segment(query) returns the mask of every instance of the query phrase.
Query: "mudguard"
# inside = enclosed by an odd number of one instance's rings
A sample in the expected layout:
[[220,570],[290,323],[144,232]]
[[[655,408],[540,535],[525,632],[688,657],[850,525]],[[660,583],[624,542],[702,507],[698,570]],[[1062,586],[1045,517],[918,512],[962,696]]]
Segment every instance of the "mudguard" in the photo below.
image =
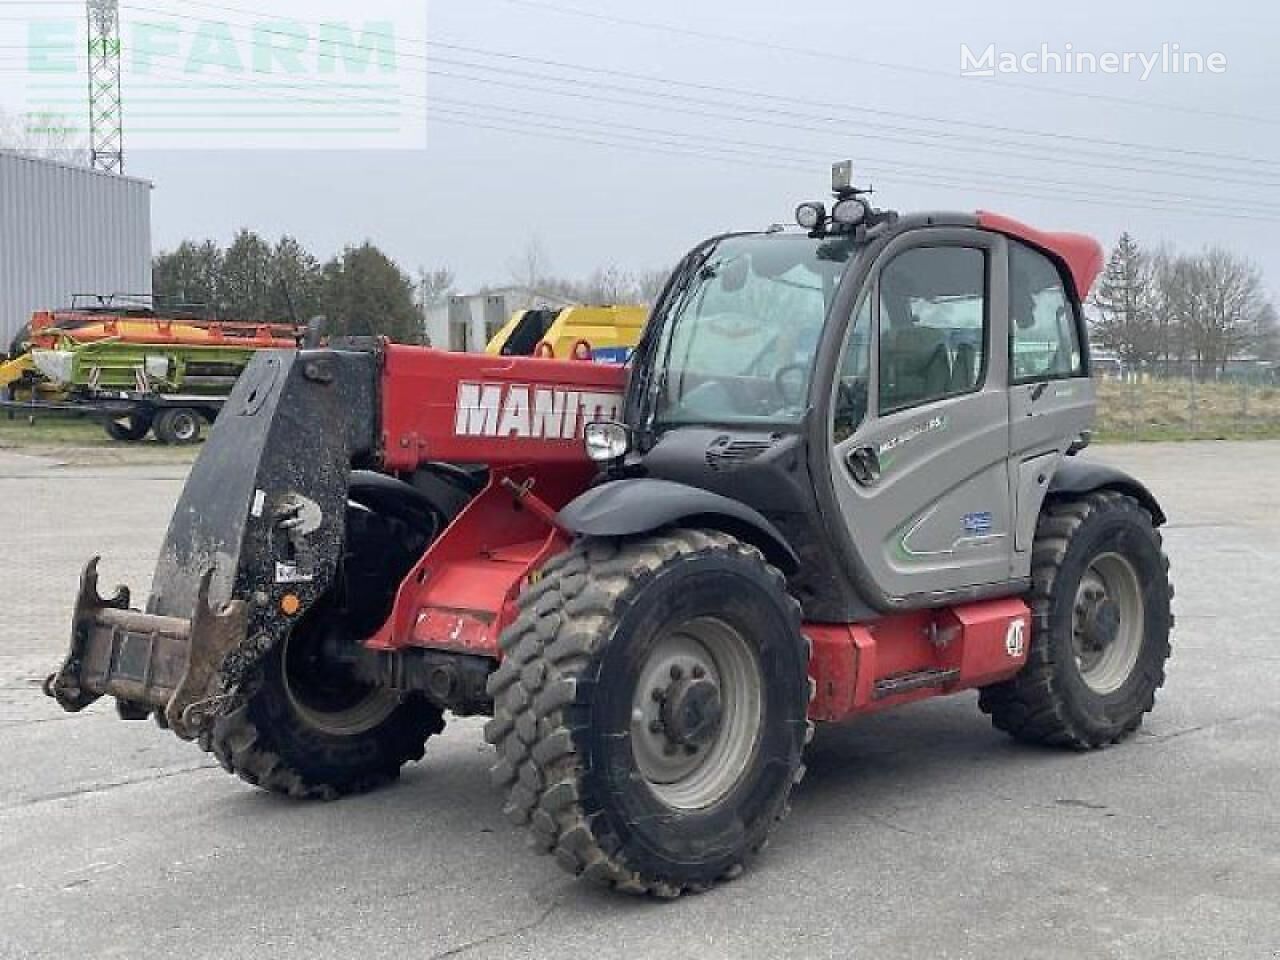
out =
[[799,558],[778,529],[760,513],[738,501],[694,487],[665,480],[640,478],[617,480],[600,485],[579,496],[560,511],[558,518],[562,528],[581,536],[620,537],[644,534],[670,525],[711,527],[733,535],[759,548],[770,562],[789,575],[799,569]]
[[1071,495],[1076,496],[1087,494],[1098,490],[1115,490],[1133,497],[1150,513],[1154,524],[1160,527],[1168,520],[1159,503],[1146,486],[1125,472],[1114,467],[1076,457],[1069,457],[1064,459],[1053,476],[1046,495],[1048,497]]

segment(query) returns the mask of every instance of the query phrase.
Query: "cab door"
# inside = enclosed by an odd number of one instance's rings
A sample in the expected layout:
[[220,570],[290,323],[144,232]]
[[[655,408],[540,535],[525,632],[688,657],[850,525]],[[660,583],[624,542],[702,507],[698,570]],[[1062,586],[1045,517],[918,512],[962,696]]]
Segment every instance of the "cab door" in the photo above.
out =
[[1015,510],[1015,576],[1028,576],[1036,524],[1047,487],[1068,449],[1092,422],[1095,406],[1095,389],[1084,357],[1081,313],[1058,266],[1042,253],[1015,240],[1008,241],[1009,274],[1009,354],[1010,478]]
[[[844,348],[833,418],[833,484],[850,540],[866,574],[884,597],[907,606],[1010,579],[1012,558],[1013,514],[1009,472],[1007,241],[999,235],[965,228],[914,229],[884,249],[868,277]],[[860,405],[840,401],[860,391],[864,399]]]

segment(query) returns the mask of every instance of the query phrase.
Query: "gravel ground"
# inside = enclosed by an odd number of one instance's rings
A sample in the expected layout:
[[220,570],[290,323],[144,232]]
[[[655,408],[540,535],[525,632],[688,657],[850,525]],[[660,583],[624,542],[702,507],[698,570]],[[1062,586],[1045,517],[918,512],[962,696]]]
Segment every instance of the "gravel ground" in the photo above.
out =
[[549,859],[533,857],[502,818],[478,721],[456,721],[396,788],[336,803],[292,803],[257,792],[213,767],[207,756],[146,724],[121,724],[103,704],[71,717],[40,696],[38,681],[61,655],[79,567],[92,553],[104,553],[103,580],[145,587],[185,466],[77,466],[0,450],[0,528],[7,532],[0,574],[0,956],[7,957],[453,957],[670,957],[1280,958],[1280,651],[1271,624],[1280,619],[1280,518],[1271,489],[1280,468],[1280,442],[1105,447],[1090,455],[1135,470],[1167,505],[1179,620],[1168,686],[1138,738],[1110,751],[1078,755],[1018,747],[991,730],[970,693],[819,733],[791,817],[753,871],[711,894],[662,905],[607,894],[563,876]]

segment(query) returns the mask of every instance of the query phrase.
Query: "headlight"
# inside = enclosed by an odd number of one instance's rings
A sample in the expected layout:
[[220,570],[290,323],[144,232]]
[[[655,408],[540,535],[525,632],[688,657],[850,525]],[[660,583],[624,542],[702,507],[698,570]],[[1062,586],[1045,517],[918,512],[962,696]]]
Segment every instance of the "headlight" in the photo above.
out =
[[800,205],[796,211],[796,223],[803,228],[811,231],[819,229],[825,221],[826,217],[825,206],[819,202],[808,202]]
[[867,218],[867,205],[859,198],[848,198],[837,203],[832,210],[832,219],[838,224],[845,226],[856,226],[860,224]]
[[629,432],[623,424],[608,421],[588,423],[585,428],[584,434],[587,457],[596,463],[606,463],[622,458],[629,450]]

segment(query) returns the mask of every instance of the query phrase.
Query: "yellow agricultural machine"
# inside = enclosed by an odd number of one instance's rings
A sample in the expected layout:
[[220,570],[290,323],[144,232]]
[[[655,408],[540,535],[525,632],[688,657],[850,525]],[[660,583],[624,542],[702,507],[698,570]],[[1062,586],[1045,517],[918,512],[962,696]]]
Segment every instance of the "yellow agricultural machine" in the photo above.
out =
[[578,306],[517,311],[487,345],[486,354],[506,356],[531,356],[549,359],[576,359],[625,365],[641,337],[647,320],[648,308],[640,305],[609,306]]

